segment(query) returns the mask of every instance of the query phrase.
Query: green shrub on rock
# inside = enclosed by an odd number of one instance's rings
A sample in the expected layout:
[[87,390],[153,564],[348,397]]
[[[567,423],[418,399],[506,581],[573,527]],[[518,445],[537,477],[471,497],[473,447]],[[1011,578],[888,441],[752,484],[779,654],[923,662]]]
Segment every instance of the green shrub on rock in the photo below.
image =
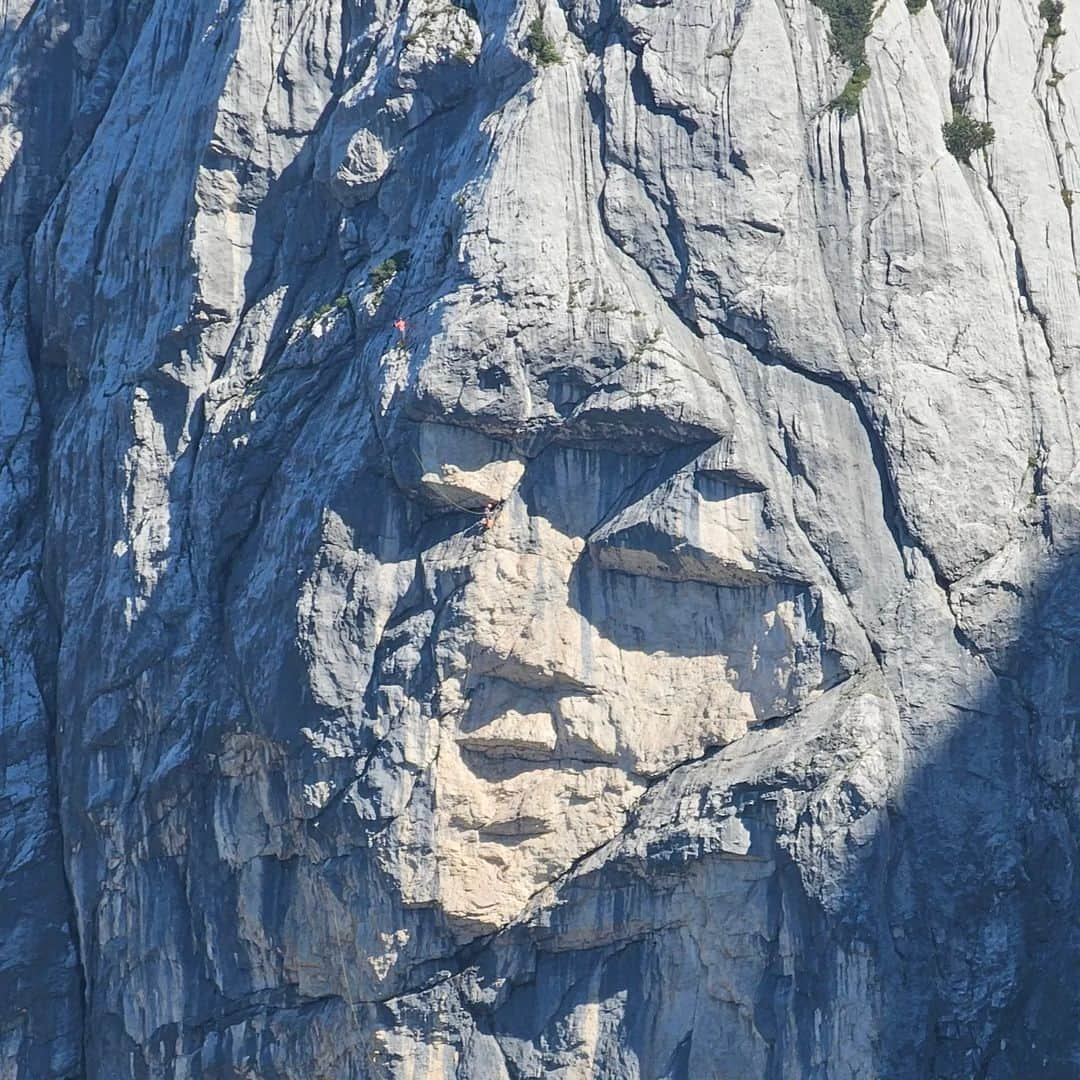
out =
[[543,16],[538,14],[532,21],[529,26],[525,41],[526,47],[539,66],[547,66],[561,63],[563,59],[553,40],[548,34],[544,26]]
[[986,147],[993,141],[995,134],[992,123],[975,120],[962,110],[954,109],[952,120],[942,126],[942,130],[947,149],[959,161],[969,165],[971,154]]

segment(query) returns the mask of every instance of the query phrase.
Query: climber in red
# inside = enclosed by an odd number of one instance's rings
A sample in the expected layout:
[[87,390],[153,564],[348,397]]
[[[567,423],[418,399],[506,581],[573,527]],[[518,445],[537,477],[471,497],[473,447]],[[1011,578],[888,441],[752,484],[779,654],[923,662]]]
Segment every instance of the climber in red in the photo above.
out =
[[404,339],[407,327],[407,324],[404,318],[399,317],[395,321],[393,325],[397,331],[398,330],[402,338]]

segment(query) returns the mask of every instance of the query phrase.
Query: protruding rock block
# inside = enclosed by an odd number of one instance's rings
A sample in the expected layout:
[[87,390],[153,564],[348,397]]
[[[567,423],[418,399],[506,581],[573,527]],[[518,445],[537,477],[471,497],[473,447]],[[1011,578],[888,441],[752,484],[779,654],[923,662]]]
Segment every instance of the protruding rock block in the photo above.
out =
[[418,454],[422,470],[420,484],[425,493],[435,500],[452,507],[480,510],[489,505],[501,503],[508,497],[524,474],[526,464],[498,443],[476,432],[448,425],[425,423],[419,429]]

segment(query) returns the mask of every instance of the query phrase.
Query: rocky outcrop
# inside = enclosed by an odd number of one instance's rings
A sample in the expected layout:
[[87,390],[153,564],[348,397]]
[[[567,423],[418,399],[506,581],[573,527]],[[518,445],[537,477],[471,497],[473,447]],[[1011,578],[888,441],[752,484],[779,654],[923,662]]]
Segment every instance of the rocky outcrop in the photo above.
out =
[[[0,811],[0,1077],[613,1078],[1073,1077],[1080,1070],[1077,895],[1077,416],[1080,292],[1074,223],[1080,12],[1026,1],[857,4],[715,0],[432,2],[19,0],[0,7],[0,274],[0,748],[5,766]],[[955,154],[954,115],[993,125],[993,141]]]

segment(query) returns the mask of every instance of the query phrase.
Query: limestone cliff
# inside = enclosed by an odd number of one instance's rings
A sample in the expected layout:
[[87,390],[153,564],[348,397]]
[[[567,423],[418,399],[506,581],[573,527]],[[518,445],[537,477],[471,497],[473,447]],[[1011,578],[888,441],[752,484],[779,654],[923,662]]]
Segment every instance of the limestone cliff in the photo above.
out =
[[0,26],[0,1077],[678,1080],[1080,1076],[1077,717],[1080,712],[1080,277],[1073,189],[1080,189],[1080,0],[547,0],[2,0]]

